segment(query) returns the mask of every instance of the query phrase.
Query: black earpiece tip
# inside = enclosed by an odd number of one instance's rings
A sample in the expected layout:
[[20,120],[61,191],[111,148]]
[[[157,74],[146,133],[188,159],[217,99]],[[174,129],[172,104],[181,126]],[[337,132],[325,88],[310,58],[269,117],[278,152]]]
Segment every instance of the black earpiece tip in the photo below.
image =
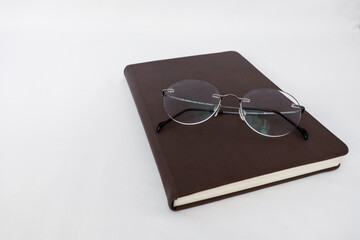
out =
[[159,132],[166,123],[166,121],[162,121],[164,122],[161,122],[157,125],[156,130],[157,134]]
[[308,134],[306,130],[302,128],[298,127],[300,128],[298,128],[301,133],[306,141],[307,139],[308,141]]

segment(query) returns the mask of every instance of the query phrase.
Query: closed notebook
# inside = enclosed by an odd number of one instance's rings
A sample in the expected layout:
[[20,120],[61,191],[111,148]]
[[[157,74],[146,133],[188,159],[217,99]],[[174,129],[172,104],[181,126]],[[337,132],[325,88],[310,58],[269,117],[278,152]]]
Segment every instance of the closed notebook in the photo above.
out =
[[[158,123],[169,118],[163,107],[162,91],[175,82],[185,79],[198,79],[211,83],[222,93],[232,93],[242,97],[251,90],[261,88],[279,88],[236,51],[225,52],[157,61],[128,65],[124,72],[155,159],[162,181],[168,201],[169,207],[173,210],[178,210],[225,198],[231,196],[321,172],[335,169],[339,166],[343,157],[348,151],[347,146],[306,111],[302,115],[299,125],[308,131],[309,139],[305,140],[297,130],[283,137],[265,137],[252,131],[237,115],[220,114],[200,124],[192,126],[187,126],[172,122],[168,123],[160,132],[155,131]],[[229,100],[229,104],[236,105],[236,101]]]

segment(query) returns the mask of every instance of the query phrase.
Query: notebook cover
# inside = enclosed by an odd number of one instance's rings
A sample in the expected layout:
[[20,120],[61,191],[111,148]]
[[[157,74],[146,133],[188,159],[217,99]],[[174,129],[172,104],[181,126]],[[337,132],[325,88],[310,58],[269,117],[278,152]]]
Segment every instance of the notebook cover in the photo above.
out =
[[[306,111],[303,114],[299,125],[307,130],[309,136],[309,140],[304,140],[299,132],[295,131],[283,137],[271,138],[262,136],[254,132],[241,120],[239,116],[223,114],[212,118],[201,124],[190,126],[181,125],[173,122],[167,125],[157,134],[156,127],[158,123],[168,118],[163,106],[162,89],[166,88],[175,82],[185,79],[197,79],[206,81],[212,84],[222,93],[233,93],[239,96],[243,96],[251,90],[259,88],[279,88],[236,51],[225,52],[157,61],[129,65],[125,68],[124,73],[128,83],[160,173],[170,209],[175,210],[183,209],[257,189],[278,183],[278,182],[174,208],[173,201],[179,197],[231,183],[282,170],[346,155],[348,151],[347,146]],[[224,105],[235,105],[239,103],[230,98]],[[279,182],[288,181],[293,179],[287,179]]]

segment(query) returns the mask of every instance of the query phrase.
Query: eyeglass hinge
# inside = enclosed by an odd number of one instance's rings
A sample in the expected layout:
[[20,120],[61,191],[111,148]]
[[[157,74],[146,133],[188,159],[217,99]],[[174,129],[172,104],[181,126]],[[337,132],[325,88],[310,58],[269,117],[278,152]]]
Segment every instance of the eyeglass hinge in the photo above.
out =
[[174,93],[174,89],[163,89],[162,92],[162,96],[164,97],[166,92],[170,93]]

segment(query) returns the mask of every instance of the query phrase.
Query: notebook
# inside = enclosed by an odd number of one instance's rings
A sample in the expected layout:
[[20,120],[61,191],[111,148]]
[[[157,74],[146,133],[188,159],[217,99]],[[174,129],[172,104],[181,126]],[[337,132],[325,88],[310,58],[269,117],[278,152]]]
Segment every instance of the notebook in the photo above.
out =
[[[238,116],[234,115],[221,114],[201,124],[191,126],[187,126],[171,122],[158,133],[156,129],[158,123],[168,118],[163,106],[162,91],[173,83],[185,79],[197,79],[209,82],[213,85],[222,93],[232,93],[242,97],[251,90],[259,88],[271,88],[280,89],[242,56],[238,53],[233,51],[224,52],[127,65],[124,72],[155,159],[162,181],[168,201],[171,210],[179,210],[226,198],[232,196],[318,173],[335,169],[339,167],[344,155],[348,152],[347,146],[305,110],[301,118],[299,125],[307,130],[309,137],[306,141],[297,130],[283,137],[265,137],[252,131]],[[231,102],[227,104],[236,104],[236,102]]]

